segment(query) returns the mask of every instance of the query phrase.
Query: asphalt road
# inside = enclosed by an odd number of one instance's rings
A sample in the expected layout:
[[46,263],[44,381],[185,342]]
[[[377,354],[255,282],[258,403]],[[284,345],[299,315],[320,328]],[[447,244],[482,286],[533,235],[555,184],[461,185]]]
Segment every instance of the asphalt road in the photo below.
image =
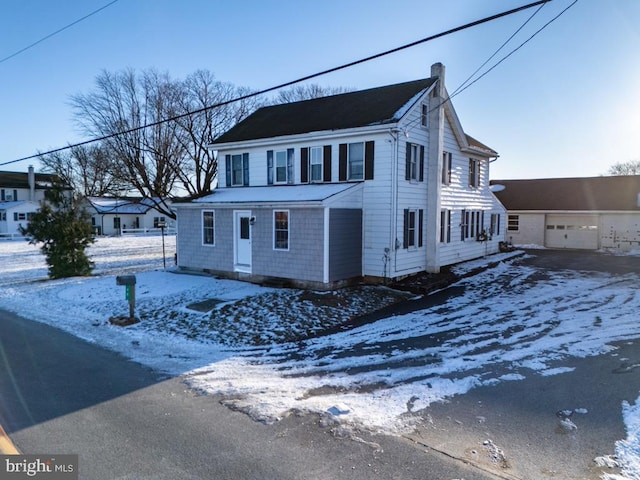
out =
[[78,339],[52,327],[29,321],[0,310],[0,422],[21,453],[56,454],[78,454],[80,478],[93,480],[272,479],[442,479],[489,480],[495,477],[463,462],[400,438],[362,435],[360,441],[337,436],[327,427],[320,426],[317,417],[293,415],[274,425],[262,425],[221,405],[216,397],[200,395],[188,389],[179,378],[165,378],[116,354]]

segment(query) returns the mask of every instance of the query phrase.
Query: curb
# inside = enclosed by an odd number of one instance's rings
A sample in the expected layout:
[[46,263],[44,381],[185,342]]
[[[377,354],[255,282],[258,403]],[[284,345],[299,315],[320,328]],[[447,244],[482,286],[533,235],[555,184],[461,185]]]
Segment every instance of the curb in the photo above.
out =
[[11,440],[4,430],[0,424],[0,454],[5,455],[19,455],[20,453]]

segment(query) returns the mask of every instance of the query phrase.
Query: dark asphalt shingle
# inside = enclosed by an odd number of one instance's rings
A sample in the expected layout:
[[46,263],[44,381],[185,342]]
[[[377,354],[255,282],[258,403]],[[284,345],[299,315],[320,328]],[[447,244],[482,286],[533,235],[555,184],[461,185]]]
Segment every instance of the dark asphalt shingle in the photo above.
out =
[[427,89],[435,82],[436,78],[429,78],[420,80],[297,102],[261,108],[215,140],[214,144],[234,142],[329,130],[336,130],[380,124],[393,123],[400,119],[394,117],[400,109],[419,93]]

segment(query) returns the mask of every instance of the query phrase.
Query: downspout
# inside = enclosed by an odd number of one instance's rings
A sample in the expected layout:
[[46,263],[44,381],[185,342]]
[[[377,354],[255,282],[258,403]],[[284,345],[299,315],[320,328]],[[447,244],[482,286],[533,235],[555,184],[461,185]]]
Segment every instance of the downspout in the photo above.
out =
[[398,162],[398,150],[399,146],[398,137],[400,129],[396,127],[389,129],[389,134],[391,135],[393,144],[392,148],[391,181],[391,212],[390,219],[389,248],[393,255],[393,276],[391,272],[391,256],[388,257],[388,270],[386,273],[391,280],[397,270],[397,240],[397,216],[398,194],[398,184],[397,186],[398,176],[397,168]]

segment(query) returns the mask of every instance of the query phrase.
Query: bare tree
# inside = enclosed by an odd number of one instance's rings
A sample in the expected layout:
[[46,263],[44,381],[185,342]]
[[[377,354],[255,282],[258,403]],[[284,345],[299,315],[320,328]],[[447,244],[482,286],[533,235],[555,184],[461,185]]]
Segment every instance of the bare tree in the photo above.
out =
[[177,125],[176,138],[182,147],[184,156],[181,162],[174,164],[175,172],[182,188],[191,196],[201,196],[211,192],[214,187],[218,171],[216,154],[209,147],[213,140],[257,109],[262,101],[256,97],[242,98],[252,93],[249,89],[218,81],[210,71],[198,70],[186,78],[181,84],[179,99],[181,113],[204,110],[197,114],[185,116],[176,120]]
[[113,195],[126,188],[112,175],[113,167],[113,158],[109,155],[109,150],[100,144],[76,146],[66,150],[40,156],[39,159],[43,166],[45,171],[56,174],[64,184],[69,186],[78,194],[82,196],[92,196]]
[[160,123],[148,128],[139,127],[172,117],[178,111],[176,99],[176,85],[167,74],[160,74],[152,70],[137,75],[132,69],[114,74],[104,71],[96,77],[96,90],[90,93],[72,96],[71,102],[76,122],[86,134],[97,137],[112,136],[104,141],[104,146],[109,149],[114,160],[112,174],[118,181],[129,186],[141,195],[154,201],[156,210],[169,217],[176,218],[166,202],[174,187],[176,180],[175,170],[171,166],[183,156],[182,148],[175,140],[174,134],[176,126],[170,122]]
[[273,101],[274,104],[289,103],[317,98],[351,92],[355,89],[344,87],[325,87],[315,84],[304,84],[300,85],[295,85],[286,89],[279,91],[277,96]]
[[640,175],[640,159],[635,161],[621,162],[615,164],[610,167],[607,173],[614,176],[635,175]]
[[[113,158],[111,173],[116,180],[154,202],[156,210],[172,218],[176,217],[164,201],[185,193],[191,196],[200,196],[212,191],[217,174],[217,159],[208,146],[215,138],[254,111],[261,101],[254,97],[233,101],[250,93],[248,89],[217,81],[211,73],[204,70],[198,71],[181,81],[172,80],[168,74],[149,69],[138,74],[131,69],[117,73],[101,72],[96,79],[96,88],[91,93],[72,96],[71,103],[77,124],[85,134],[96,137],[110,137],[103,141]],[[184,115],[198,110],[198,114]]]

